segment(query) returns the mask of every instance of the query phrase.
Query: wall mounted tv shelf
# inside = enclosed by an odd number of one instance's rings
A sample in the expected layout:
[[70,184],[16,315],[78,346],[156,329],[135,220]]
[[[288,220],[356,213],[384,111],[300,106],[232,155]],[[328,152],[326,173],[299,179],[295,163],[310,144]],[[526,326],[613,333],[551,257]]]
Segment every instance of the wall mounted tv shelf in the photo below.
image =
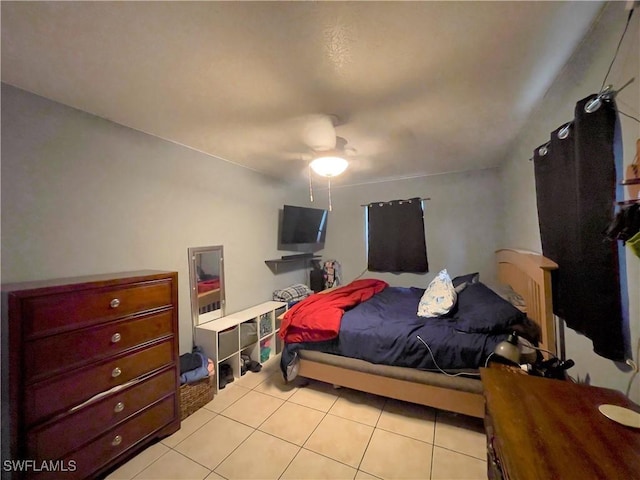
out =
[[279,267],[290,266],[298,263],[302,265],[298,268],[307,268],[309,263],[314,260],[320,259],[322,257],[319,255],[307,254],[302,254],[298,255],[287,255],[277,259],[265,260],[265,264],[275,273],[277,273]]

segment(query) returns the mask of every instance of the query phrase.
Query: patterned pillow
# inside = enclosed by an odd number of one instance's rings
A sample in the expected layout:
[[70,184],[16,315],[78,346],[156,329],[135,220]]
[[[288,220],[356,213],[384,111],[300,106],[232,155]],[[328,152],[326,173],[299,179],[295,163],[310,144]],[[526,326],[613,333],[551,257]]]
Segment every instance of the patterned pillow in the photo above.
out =
[[449,277],[446,268],[438,273],[436,277],[429,285],[419,302],[417,315],[424,317],[434,317],[444,315],[450,312],[456,302],[457,295],[450,277]]
[[314,293],[310,288],[303,284],[294,284],[284,289],[278,290],[273,291],[273,300],[276,301],[290,302],[299,301],[309,296]]

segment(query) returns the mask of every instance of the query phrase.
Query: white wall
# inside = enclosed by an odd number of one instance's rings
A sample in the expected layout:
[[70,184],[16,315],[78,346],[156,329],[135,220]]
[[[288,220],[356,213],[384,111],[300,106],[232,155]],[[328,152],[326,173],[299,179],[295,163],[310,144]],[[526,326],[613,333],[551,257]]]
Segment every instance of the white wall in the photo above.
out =
[[[425,224],[429,269],[429,274],[394,274],[367,272],[362,278],[380,278],[395,286],[415,286],[426,288],[429,282],[441,269],[446,268],[452,276],[471,272],[480,271],[483,278],[491,278],[495,275],[494,252],[498,246],[500,210],[499,178],[497,169],[432,176],[403,180],[332,188],[333,211],[329,213],[325,250],[320,252],[324,259],[334,258],[342,264],[344,284],[360,275],[367,267],[365,243],[365,208],[360,206],[371,202],[418,197],[432,199],[425,202]],[[324,208],[328,207],[327,191],[315,188],[313,205],[309,201],[308,191],[299,191],[296,204]]]
[[[546,142],[552,130],[573,118],[573,110],[577,101],[599,90],[612,59],[628,15],[624,2],[610,2],[606,7],[594,27],[580,46],[529,120],[518,141],[514,143],[508,160],[502,168],[502,183],[504,195],[505,214],[503,226],[503,244],[541,252],[536,203],[533,164],[529,160],[534,148]],[[588,378],[592,384],[625,391],[630,377],[628,369],[593,353],[591,341],[570,329],[566,329],[566,356],[575,360],[576,366],[569,372],[583,381]],[[640,12],[635,11],[616,61],[606,83],[618,88],[635,76],[635,81],[620,93],[617,99],[618,108],[628,114],[640,118],[640,74],[638,61],[640,57]],[[630,317],[630,335],[634,358],[640,337],[640,259],[627,250],[627,271]],[[636,139],[640,137],[640,124],[621,115],[625,166],[633,162]],[[640,379],[636,379],[631,397],[635,402],[640,402]]]
[[2,283],[144,269],[161,269],[179,272],[180,353],[189,352],[192,346],[187,251],[190,246],[224,245],[227,314],[271,299],[272,290],[306,280],[305,271],[274,275],[263,261],[281,256],[277,249],[278,210],[286,201],[287,189],[260,174],[2,84],[2,269]]

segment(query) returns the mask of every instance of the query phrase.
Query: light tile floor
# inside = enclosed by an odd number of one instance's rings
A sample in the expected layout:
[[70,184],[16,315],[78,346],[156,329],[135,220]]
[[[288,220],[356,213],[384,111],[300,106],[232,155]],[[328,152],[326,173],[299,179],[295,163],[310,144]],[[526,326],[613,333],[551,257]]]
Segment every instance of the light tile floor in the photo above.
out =
[[108,480],[148,479],[153,480],[210,479],[369,479],[470,480],[486,479],[485,439],[481,420],[342,388],[334,389],[331,385],[300,379],[285,385],[274,358],[258,373],[248,373],[225,388],[212,401],[183,421],[179,431],[146,449],[108,476]]

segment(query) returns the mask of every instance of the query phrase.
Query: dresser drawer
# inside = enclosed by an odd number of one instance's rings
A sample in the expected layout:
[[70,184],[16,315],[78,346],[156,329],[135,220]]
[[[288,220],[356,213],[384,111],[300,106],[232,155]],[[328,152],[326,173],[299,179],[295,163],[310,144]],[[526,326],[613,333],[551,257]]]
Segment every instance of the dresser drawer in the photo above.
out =
[[146,406],[152,404],[169,395],[175,395],[177,378],[176,369],[172,368],[118,392],[90,406],[78,410],[64,419],[29,432],[28,437],[28,457],[39,461],[62,458],[70,452],[76,449],[135,414]]
[[175,419],[176,412],[175,407],[175,396],[171,396],[150,407],[134,417],[109,431],[81,449],[72,453],[63,460],[65,465],[74,465],[76,471],[70,472],[44,472],[32,477],[37,479],[68,480],[95,478],[94,472],[102,468],[121,454]]
[[55,413],[63,412],[91,398],[95,395],[148,373],[175,362],[173,341],[166,341],[155,345],[141,349],[129,354],[113,358],[89,368],[74,371],[55,380],[33,384],[26,393],[26,422],[28,426],[42,420]]
[[99,359],[114,355],[147,342],[173,334],[173,310],[168,310],[163,312],[142,317],[137,317],[122,321],[109,323],[102,326],[79,330],[67,333],[34,340],[25,344],[25,382],[29,383],[46,378],[74,367],[89,364]]
[[172,282],[168,279],[163,281],[144,282],[110,288],[92,289],[82,290],[23,299],[22,309],[24,313],[24,329],[25,339],[56,333],[123,317],[172,305]]

